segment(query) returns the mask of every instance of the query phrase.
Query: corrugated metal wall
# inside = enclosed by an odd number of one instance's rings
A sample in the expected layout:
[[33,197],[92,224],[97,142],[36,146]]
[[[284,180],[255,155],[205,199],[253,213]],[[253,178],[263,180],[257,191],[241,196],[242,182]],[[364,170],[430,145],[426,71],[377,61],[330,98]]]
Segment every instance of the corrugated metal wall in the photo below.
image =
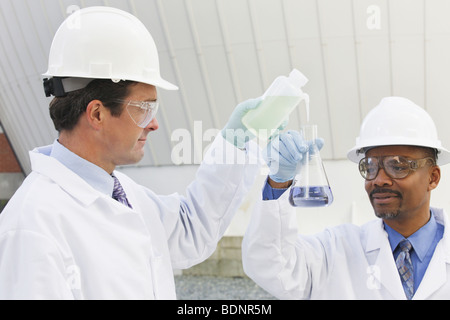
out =
[[[241,100],[261,95],[277,75],[288,74],[293,67],[300,69],[310,80],[305,89],[311,96],[311,121],[319,124],[319,134],[327,140],[321,156],[326,159],[343,159],[354,142],[363,116],[385,96],[394,95],[405,96],[426,108],[434,118],[444,144],[450,146],[450,128],[447,124],[448,115],[450,60],[450,1],[446,0],[166,0],[66,0],[0,0],[0,120],[25,171],[29,171],[28,150],[52,142],[56,135],[48,115],[48,100],[43,93],[40,75],[47,70],[47,57],[53,35],[64,18],[78,8],[95,5],[108,5],[129,11],[142,20],[154,37],[159,50],[163,77],[179,86],[179,92],[158,91],[162,103],[159,115],[160,129],[151,136],[146,155],[140,165],[172,165],[171,149],[179,141],[171,141],[172,132],[179,128],[185,128],[193,134],[196,121],[201,121],[201,133],[211,128],[222,128],[237,103]],[[300,110],[291,117],[289,128],[297,128],[302,116]],[[199,149],[208,145],[210,141],[204,141]]]

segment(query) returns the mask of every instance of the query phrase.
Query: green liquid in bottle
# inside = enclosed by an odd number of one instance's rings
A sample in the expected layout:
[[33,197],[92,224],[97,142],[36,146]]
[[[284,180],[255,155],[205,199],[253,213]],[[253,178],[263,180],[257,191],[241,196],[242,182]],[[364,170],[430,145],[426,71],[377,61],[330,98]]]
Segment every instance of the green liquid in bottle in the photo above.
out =
[[247,127],[248,130],[260,139],[267,140],[284,121],[302,99],[302,97],[296,96],[267,96],[257,108],[249,111],[242,119],[243,124]]

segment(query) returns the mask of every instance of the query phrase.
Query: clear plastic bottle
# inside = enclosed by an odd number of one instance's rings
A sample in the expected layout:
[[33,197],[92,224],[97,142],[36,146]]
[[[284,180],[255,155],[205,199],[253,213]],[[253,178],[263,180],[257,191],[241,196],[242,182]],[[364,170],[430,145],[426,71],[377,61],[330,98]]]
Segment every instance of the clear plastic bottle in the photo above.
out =
[[309,96],[303,92],[301,88],[309,81],[298,69],[293,69],[288,77],[284,76],[278,76],[263,95],[261,104],[255,109],[249,111],[242,119],[243,124],[247,127],[248,130],[260,139],[267,141],[269,137],[273,135],[277,128],[279,128],[283,122],[301,101],[304,99],[307,107],[307,117],[309,117]]
[[301,130],[305,141],[308,141],[309,149],[304,158],[300,164],[300,169],[294,179],[294,181],[290,191],[289,201],[292,206],[299,207],[325,207],[330,205],[333,201],[333,196],[323,164],[321,159],[320,152],[315,142],[317,138],[317,125],[304,125]]

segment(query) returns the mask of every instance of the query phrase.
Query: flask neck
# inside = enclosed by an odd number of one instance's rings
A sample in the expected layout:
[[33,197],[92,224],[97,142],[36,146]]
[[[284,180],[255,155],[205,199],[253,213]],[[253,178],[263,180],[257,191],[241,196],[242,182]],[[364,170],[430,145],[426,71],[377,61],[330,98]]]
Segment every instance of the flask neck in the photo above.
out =
[[317,125],[313,124],[304,124],[306,125],[302,125],[301,128],[302,135],[306,142],[307,141],[311,141],[314,145],[316,140],[318,136],[317,133]]

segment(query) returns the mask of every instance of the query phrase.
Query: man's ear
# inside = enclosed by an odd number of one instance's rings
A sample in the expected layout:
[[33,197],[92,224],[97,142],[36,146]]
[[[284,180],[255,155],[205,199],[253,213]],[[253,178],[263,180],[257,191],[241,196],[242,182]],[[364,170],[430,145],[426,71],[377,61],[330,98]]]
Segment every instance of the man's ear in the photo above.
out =
[[96,130],[100,129],[102,125],[104,120],[104,116],[105,108],[100,100],[92,100],[88,105],[86,109],[86,117],[88,122],[90,126]]
[[429,185],[428,190],[430,191],[434,189],[438,186],[440,180],[441,174],[440,167],[436,165],[430,168]]

